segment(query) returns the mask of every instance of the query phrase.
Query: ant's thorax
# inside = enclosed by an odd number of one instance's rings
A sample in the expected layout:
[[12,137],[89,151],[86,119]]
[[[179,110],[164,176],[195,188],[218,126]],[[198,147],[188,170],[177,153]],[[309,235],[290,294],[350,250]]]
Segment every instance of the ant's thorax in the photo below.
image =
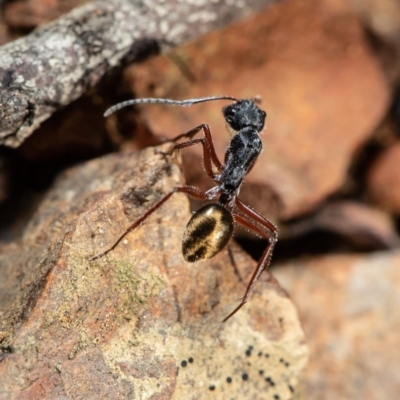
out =
[[219,187],[221,192],[229,196],[233,196],[237,195],[244,178],[256,161],[262,150],[262,142],[257,131],[254,127],[247,127],[238,132],[232,139],[225,155],[225,167],[219,178],[220,183]]
[[223,112],[227,124],[228,130],[231,134],[231,141],[225,155],[225,163],[223,172],[218,176],[220,195],[219,203],[229,206],[238,194],[243,180],[254,164],[262,150],[262,143],[259,134],[262,130],[265,123],[266,113],[257,106],[253,100],[244,99],[246,100],[240,100],[228,106],[224,107]]

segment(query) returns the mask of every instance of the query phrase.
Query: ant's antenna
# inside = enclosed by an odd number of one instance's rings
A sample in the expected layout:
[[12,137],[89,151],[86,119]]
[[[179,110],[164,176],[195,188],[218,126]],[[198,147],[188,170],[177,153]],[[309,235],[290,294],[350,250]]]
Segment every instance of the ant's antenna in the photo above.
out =
[[151,104],[160,103],[164,104],[180,106],[185,106],[183,107],[189,106],[200,103],[205,102],[217,100],[231,100],[237,102],[238,100],[232,97],[228,96],[212,96],[208,97],[193,99],[189,99],[181,101],[173,100],[169,99],[155,98],[151,98],[133,99],[122,102],[115,105],[106,110],[103,117],[106,117],[123,108],[132,105],[149,103]]

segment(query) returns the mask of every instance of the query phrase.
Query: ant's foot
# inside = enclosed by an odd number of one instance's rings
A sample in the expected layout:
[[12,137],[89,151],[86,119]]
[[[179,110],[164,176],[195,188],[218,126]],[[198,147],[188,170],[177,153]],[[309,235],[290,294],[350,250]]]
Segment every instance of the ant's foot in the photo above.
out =
[[171,156],[178,151],[177,150],[174,145],[175,144],[171,143],[171,148],[167,151],[163,151],[156,147],[154,150],[156,154],[159,154],[163,156]]

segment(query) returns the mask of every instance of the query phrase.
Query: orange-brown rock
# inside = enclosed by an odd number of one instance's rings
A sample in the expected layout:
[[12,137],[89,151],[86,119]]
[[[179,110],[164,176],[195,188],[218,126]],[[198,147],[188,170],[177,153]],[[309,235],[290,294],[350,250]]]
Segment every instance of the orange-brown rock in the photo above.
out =
[[28,222],[20,241],[2,247],[0,253],[0,307],[1,315],[0,340],[3,353],[0,363],[0,398],[37,399],[83,398],[108,399],[225,399],[290,399],[307,360],[307,349],[295,308],[290,300],[276,283],[260,280],[257,290],[248,304],[226,323],[220,323],[241,298],[255,263],[232,243],[213,259],[195,264],[185,263],[181,252],[182,234],[190,215],[187,197],[182,194],[175,195],[105,257],[94,261],[89,258],[110,246],[121,233],[153,204],[181,181],[178,165],[167,156],[151,148],[141,152],[120,154],[101,158],[65,171],[45,196]]
[[334,400],[338,399],[357,400],[380,400],[397,398],[400,390],[399,368],[400,350],[400,315],[397,311],[400,306],[399,288],[400,276],[400,252],[394,251],[360,255],[342,255],[317,257],[289,262],[275,271],[275,275],[297,305],[310,349],[310,363],[302,380],[303,392],[301,399],[314,400]]
[[3,12],[3,18],[8,25],[14,28],[25,28],[31,29],[49,22],[59,17],[73,8],[88,2],[88,0],[65,0],[61,1],[55,0],[17,0],[5,5]]

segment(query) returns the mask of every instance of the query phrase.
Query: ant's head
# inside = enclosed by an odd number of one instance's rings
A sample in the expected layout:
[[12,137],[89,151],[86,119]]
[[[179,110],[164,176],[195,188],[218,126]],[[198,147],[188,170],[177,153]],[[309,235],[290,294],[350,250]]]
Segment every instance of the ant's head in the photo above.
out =
[[227,123],[227,127],[230,133],[236,133],[242,129],[246,127],[253,127],[259,132],[263,129],[265,121],[266,116],[266,112],[262,110],[256,105],[254,100],[248,100],[239,100],[232,104],[223,108],[223,113]]

